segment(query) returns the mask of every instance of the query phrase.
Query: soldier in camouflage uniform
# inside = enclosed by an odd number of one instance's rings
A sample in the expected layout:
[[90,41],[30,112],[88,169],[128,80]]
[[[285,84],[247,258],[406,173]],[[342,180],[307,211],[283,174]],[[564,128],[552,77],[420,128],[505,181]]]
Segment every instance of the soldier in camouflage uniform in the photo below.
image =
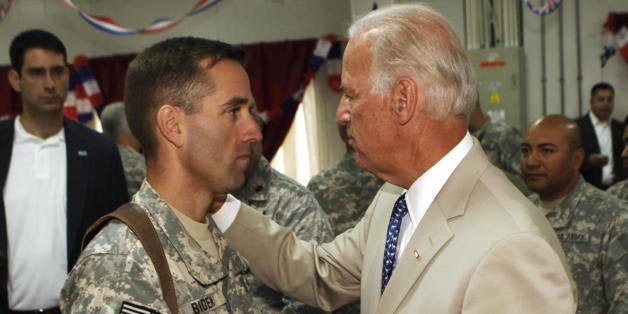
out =
[[478,101],[475,105],[474,110],[470,116],[468,128],[470,133],[478,139],[490,162],[502,170],[513,184],[526,195],[530,194],[520,176],[521,172],[519,167],[520,159],[520,143],[521,137],[519,131],[512,126],[500,121],[492,122],[490,117],[484,114]]
[[[609,193],[614,195],[623,200],[628,201],[628,179],[624,179],[624,180],[616,183],[611,186],[607,191]],[[628,116],[627,114],[624,124],[624,131],[623,135],[624,147],[621,156],[623,160],[624,172],[626,173],[628,170]]]
[[[272,168],[266,158],[262,156],[262,148],[261,141],[251,144],[251,165],[247,171],[247,180],[242,189],[233,194],[236,198],[256,209],[264,215],[272,219],[280,225],[291,228],[300,239],[322,243],[332,241],[334,234],[329,219],[312,194],[301,184]],[[283,297],[282,294],[264,285],[250,273],[249,275],[251,290],[254,294],[253,302],[255,308],[260,310],[264,313],[319,313],[323,311],[307,306],[300,302]]]
[[[181,313],[234,313],[257,312],[252,308],[248,282],[245,275],[248,271],[245,262],[226,242],[209,216],[209,209],[217,196],[237,189],[244,184],[246,170],[250,162],[250,145],[262,138],[253,114],[254,102],[247,74],[243,67],[244,51],[225,43],[199,38],[186,37],[169,39],[156,44],[141,53],[130,65],[126,77],[125,101],[127,118],[132,131],[144,148],[147,167],[147,179],[132,200],[148,214],[162,244],[174,282],[178,306]],[[145,309],[146,313],[170,313],[163,297],[155,268],[138,240],[126,225],[114,220],[102,229],[89,244],[70,273],[62,291],[60,307],[63,313],[127,313],[130,307]]]
[[[308,183],[307,187],[314,195],[332,221],[337,235],[356,225],[364,214],[377,192],[385,182],[373,174],[359,167],[353,157],[353,149],[346,142],[346,129],[345,125],[338,125],[339,136],[345,143],[347,151],[344,159],[313,176]],[[346,313],[360,313],[360,300],[346,305],[333,312],[337,314]]]
[[572,273],[578,288],[578,313],[618,313],[628,309],[628,272],[626,261],[628,239],[626,235],[628,214],[626,210],[628,204],[587,183],[581,176],[579,170],[585,154],[581,146],[578,126],[571,120],[561,115],[551,115],[541,118],[530,125],[521,146],[521,167],[524,179],[529,189],[536,193],[528,198],[542,210],[557,233],[570,264]]
[[[247,300],[246,263],[228,244],[211,219],[207,219],[198,233],[188,232],[185,226],[187,217],[172,207],[153,189],[148,182],[144,182],[137,194],[133,197],[132,202],[141,206],[148,215],[156,230],[168,260],[176,291],[180,313],[238,313],[247,312],[251,307]],[[152,263],[137,237],[125,224],[115,220],[100,232],[83,252],[75,267],[70,274],[63,289],[61,307],[65,312],[80,313],[118,313],[123,303],[140,305],[164,313],[170,311],[163,298],[160,284]],[[203,240],[209,238],[214,245],[203,245]],[[207,311],[198,311],[204,307]]]
[[118,144],[120,154],[127,184],[128,193],[130,198],[138,191],[146,175],[146,166],[144,156],[133,148],[122,144]]
[[614,184],[607,190],[606,191],[610,194],[615,196],[620,199],[628,202],[628,179],[624,180]]
[[[311,191],[331,220],[337,235],[352,227],[360,220],[377,192],[385,181],[359,167],[353,157],[353,151],[348,144],[347,149],[344,159],[313,176],[307,184],[307,188]],[[346,144],[346,128],[341,125],[338,128],[340,136]]]
[[131,132],[128,125],[124,111],[124,106],[122,102],[116,102],[106,106],[102,112],[100,117],[104,133],[109,135],[115,139],[120,153],[127,185],[129,197],[132,197],[140,187],[146,175],[146,167],[144,157],[139,151],[141,146],[135,137]]

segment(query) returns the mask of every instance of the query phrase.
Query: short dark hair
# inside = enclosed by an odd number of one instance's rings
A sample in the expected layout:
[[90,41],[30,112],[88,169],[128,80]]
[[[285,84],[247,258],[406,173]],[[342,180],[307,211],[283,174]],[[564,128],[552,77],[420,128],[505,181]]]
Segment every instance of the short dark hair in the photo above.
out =
[[[203,97],[214,92],[215,85],[213,79],[206,74],[206,69],[210,68],[223,59],[229,59],[244,65],[245,54],[242,49],[223,42],[193,37],[179,37],[165,40],[148,48],[138,55],[130,64],[126,75],[124,101],[127,120],[131,131],[141,144],[147,154],[151,153],[156,143],[156,137],[153,131],[156,112],[160,106],[167,103],[181,108],[186,113],[194,113],[199,109],[198,104]],[[206,59],[212,60],[206,67],[201,67],[200,62]]]
[[65,46],[57,36],[47,31],[39,29],[31,29],[23,32],[19,34],[12,40],[9,51],[12,67],[19,75],[24,62],[24,57],[26,50],[34,48],[39,48],[53,51],[63,55],[63,60],[67,65],[67,54]]
[[614,89],[612,85],[606,82],[600,82],[596,84],[591,88],[591,90],[590,97],[593,98],[593,97],[598,90],[611,90],[613,93],[614,95]]

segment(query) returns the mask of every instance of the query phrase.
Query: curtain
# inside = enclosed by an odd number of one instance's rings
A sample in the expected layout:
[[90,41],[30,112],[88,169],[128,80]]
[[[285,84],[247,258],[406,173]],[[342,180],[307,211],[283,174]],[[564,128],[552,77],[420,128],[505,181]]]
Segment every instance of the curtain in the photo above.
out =
[[107,57],[103,57],[90,59],[90,65],[95,78],[99,85],[99,87],[103,96],[105,105],[115,102],[123,100],[124,92],[124,84],[126,71],[131,61],[135,58],[136,54],[127,54]]
[[245,50],[247,58],[246,68],[250,78],[252,91],[256,101],[258,110],[263,111],[276,112],[280,109],[281,116],[271,119],[263,131],[263,155],[271,161],[277,150],[281,145],[292,123],[297,106],[292,106],[285,108],[280,108],[283,103],[290,99],[291,95],[299,89],[303,77],[306,72],[316,44],[317,39],[308,39],[281,42],[250,44],[240,46]]
[[8,77],[9,70],[11,69],[10,65],[8,66],[0,66],[0,119],[11,117],[15,115],[21,111],[21,107],[20,102],[21,102],[20,95],[13,90],[9,82]]

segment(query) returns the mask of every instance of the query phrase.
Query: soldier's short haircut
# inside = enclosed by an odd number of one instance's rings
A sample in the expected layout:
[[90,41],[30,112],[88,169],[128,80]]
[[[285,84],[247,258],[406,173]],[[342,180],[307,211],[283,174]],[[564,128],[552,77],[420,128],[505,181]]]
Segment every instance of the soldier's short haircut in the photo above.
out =
[[[212,77],[208,75],[206,70],[225,58],[243,64],[245,55],[242,49],[223,42],[193,37],[179,37],[165,40],[148,48],[138,55],[130,65],[126,75],[124,100],[127,119],[131,131],[142,145],[146,154],[150,154],[156,143],[156,137],[154,130],[156,113],[162,105],[167,104],[181,108],[187,114],[198,112],[201,99],[214,92],[215,84]],[[201,67],[200,62],[207,59],[211,60],[205,67]]]

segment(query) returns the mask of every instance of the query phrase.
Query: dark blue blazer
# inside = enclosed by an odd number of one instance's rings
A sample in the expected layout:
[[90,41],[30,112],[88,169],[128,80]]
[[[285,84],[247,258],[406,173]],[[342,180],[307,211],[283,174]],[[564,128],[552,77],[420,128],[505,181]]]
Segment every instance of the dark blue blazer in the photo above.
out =
[[[602,169],[589,164],[589,155],[595,153],[600,154],[600,148],[595,129],[591,122],[589,113],[575,120],[579,127],[580,131],[582,146],[585,152],[585,158],[580,171],[585,180],[590,183],[601,189],[607,188],[602,186]],[[614,165],[613,169],[614,177],[614,183],[623,180],[623,161],[621,154],[624,146],[623,141],[624,124],[614,119],[611,119],[611,126],[612,146]]]
[[[99,217],[115,209],[128,201],[128,197],[126,183],[119,153],[116,144],[112,138],[92,130],[70,119],[64,119],[64,128],[66,145],[67,163],[67,245],[68,271],[73,267],[81,252],[81,238],[87,227]],[[8,272],[7,229],[3,193],[0,194],[0,313],[8,312],[7,283]],[[0,192],[4,190],[11,158],[14,133],[14,117],[0,122]]]

